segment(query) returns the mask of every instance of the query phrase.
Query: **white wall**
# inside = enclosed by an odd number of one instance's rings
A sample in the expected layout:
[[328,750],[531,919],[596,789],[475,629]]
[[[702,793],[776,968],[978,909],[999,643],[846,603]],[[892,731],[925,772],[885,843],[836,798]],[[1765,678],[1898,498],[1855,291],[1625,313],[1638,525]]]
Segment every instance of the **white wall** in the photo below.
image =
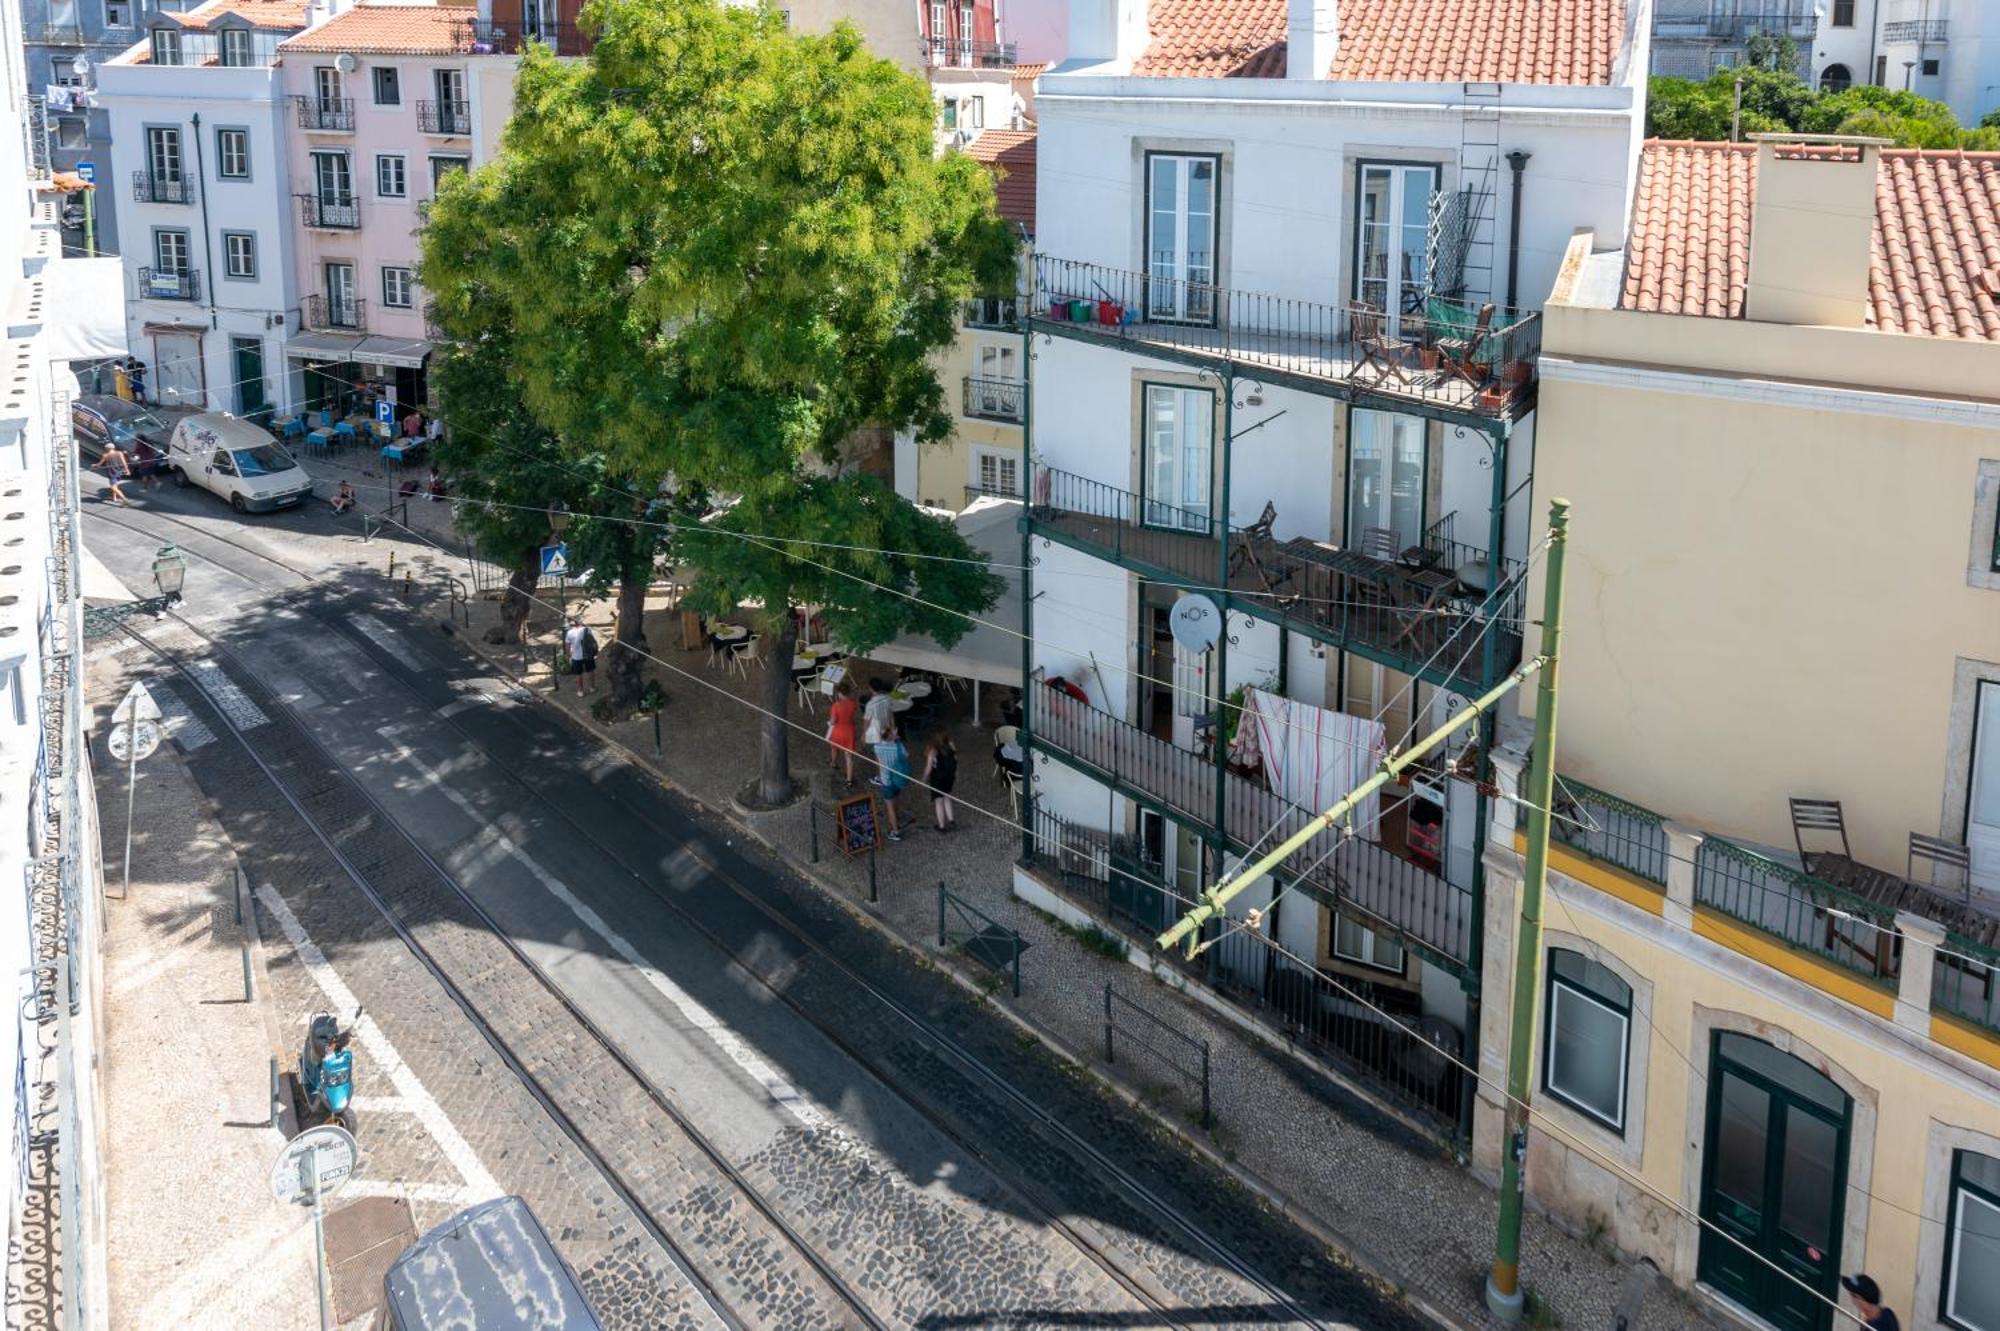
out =
[[[1050,677],[1063,676],[1082,686],[1093,704],[1120,717],[1129,717],[1130,700],[1137,695],[1131,681],[1135,636],[1132,601],[1135,585],[1115,566],[1040,537],[1030,544],[1036,560],[1031,590],[1037,597],[1030,609],[1033,641],[1030,659]],[[1093,673],[1090,663],[1093,655],[1101,668]]]

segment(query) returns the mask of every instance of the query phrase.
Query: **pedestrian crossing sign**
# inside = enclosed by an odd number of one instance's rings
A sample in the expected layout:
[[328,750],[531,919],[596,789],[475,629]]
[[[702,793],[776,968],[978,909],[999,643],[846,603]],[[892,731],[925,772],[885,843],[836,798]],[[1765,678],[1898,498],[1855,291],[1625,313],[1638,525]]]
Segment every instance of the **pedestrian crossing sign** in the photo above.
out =
[[557,543],[541,547],[541,572],[543,576],[566,576],[568,569],[566,543]]

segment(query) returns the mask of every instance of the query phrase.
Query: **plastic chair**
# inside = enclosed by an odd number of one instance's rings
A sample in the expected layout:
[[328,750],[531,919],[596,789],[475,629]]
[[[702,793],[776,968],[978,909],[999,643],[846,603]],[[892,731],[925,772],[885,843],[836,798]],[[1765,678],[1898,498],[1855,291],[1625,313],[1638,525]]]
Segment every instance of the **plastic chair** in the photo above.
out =
[[761,662],[761,651],[762,635],[754,633],[728,644],[728,663],[740,677],[747,678],[749,664],[753,662]]
[[793,677],[795,689],[805,709],[809,714],[813,712],[814,696],[820,691],[823,671],[821,667],[816,666],[811,670],[794,673]]

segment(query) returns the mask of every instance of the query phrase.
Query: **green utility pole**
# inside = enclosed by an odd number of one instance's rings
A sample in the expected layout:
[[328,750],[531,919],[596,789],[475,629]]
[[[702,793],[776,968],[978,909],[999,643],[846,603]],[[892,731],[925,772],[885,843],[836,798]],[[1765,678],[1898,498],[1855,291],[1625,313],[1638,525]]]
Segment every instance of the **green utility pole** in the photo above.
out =
[[96,257],[94,238],[94,197],[95,187],[93,183],[84,190],[83,208],[86,257]]
[[1495,1316],[1508,1323],[1520,1320],[1524,1306],[1519,1269],[1532,1047],[1540,989],[1539,970],[1552,801],[1554,792],[1557,703],[1564,564],[1569,503],[1559,497],[1551,501],[1550,532],[1540,659],[1545,663],[1539,678],[1533,745],[1524,796],[1528,807],[1525,864],[1515,965],[1498,1220],[1495,1255],[1486,1290],[1486,1303]]

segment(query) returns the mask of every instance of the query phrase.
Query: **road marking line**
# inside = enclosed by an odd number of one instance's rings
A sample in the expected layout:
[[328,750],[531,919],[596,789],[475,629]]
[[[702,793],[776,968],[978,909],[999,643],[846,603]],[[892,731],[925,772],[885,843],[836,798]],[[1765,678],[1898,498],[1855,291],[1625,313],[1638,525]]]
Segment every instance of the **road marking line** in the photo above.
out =
[[350,616],[348,621],[379,647],[396,659],[400,660],[407,656],[408,652],[397,632],[372,614],[361,612]]
[[[598,913],[575,896],[571,890],[476,809],[465,796],[447,784],[443,773],[427,765],[400,743],[393,757],[407,763],[484,829],[475,840],[491,842],[520,863],[589,929],[600,937],[681,1013],[687,1024],[704,1034],[715,1046],[800,1123],[811,1130],[830,1127],[827,1117],[756,1052],[729,1026],[647,961],[634,946],[609,926]],[[392,743],[401,726],[384,726],[377,732]]]
[[214,660],[202,659],[191,663],[190,668],[197,677],[204,691],[239,731],[253,729],[268,723],[268,718]]
[[[363,1013],[354,1028],[359,1040],[391,1080],[409,1112],[418,1119],[479,1200],[505,1195],[452,1122],[369,1015]],[[278,922],[300,960],[337,1013],[346,1014],[361,1006],[280,895],[268,885],[259,885],[256,894]]]
[[353,1095],[349,1102],[357,1112],[386,1113],[408,1113],[413,1112],[409,1103],[400,1097],[394,1096],[367,1096]]
[[216,736],[206,723],[194,715],[186,702],[172,686],[162,681],[152,681],[149,687],[163,714],[163,730],[185,752],[190,752],[214,741]]

